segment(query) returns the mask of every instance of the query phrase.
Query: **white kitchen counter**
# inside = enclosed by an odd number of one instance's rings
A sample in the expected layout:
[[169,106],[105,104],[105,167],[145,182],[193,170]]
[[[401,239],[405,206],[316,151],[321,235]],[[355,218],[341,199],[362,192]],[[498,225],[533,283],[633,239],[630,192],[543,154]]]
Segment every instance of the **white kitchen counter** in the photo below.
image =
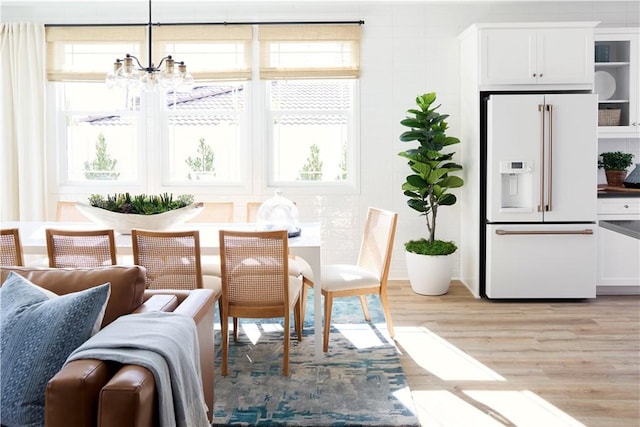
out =
[[599,226],[606,229],[640,240],[640,220],[599,220]]

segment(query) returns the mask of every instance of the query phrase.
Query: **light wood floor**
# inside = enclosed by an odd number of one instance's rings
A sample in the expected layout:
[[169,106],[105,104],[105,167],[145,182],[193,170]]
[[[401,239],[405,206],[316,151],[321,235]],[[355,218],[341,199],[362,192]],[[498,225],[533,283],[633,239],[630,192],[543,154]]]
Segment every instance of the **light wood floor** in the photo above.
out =
[[549,301],[541,302],[499,302],[474,299],[461,283],[454,282],[448,294],[436,297],[422,296],[413,293],[406,281],[394,281],[389,284],[389,299],[403,366],[423,426],[541,426],[640,427],[640,296],[603,296],[596,299],[578,302]]

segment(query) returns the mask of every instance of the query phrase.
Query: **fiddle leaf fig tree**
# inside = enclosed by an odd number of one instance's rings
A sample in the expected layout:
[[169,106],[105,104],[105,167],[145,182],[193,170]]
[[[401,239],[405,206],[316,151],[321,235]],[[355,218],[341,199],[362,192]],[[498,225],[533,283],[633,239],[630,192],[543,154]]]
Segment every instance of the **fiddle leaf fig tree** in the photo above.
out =
[[425,218],[428,235],[428,239],[411,240],[405,244],[405,249],[410,252],[428,255],[446,255],[454,252],[457,248],[454,242],[447,242],[436,239],[436,221],[440,206],[450,206],[456,203],[457,197],[448,190],[463,186],[464,182],[461,177],[451,174],[463,169],[461,165],[451,161],[455,153],[443,151],[449,146],[461,142],[458,138],[446,135],[448,114],[440,114],[437,110],[441,105],[435,105],[436,93],[427,93],[416,97],[417,108],[408,109],[406,118],[400,123],[410,129],[399,135],[402,142],[417,142],[417,146],[401,151],[398,155],[407,159],[412,173],[406,177],[406,181],[402,186],[403,194],[408,197],[407,204]]

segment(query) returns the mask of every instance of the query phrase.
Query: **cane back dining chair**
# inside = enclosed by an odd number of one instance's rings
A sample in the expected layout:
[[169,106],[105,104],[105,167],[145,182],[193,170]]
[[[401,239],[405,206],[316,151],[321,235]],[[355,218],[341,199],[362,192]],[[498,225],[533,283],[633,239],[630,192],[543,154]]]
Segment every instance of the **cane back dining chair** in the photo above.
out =
[[229,317],[233,318],[233,333],[234,341],[238,340],[238,318],[284,318],[283,343],[283,363],[282,372],[285,376],[289,375],[290,320],[291,310],[294,315],[294,325],[298,341],[302,340],[301,295],[302,282],[300,278],[290,276],[288,264],[288,235],[286,230],[268,231],[241,231],[219,230],[222,282],[222,314],[221,318],[222,340],[222,376],[228,375]]
[[24,266],[24,260],[21,242],[19,233],[19,229],[15,228],[9,229],[0,229],[0,266]]
[[201,262],[200,236],[198,230],[174,231],[156,231],[132,229],[131,233],[134,264],[145,267],[147,275],[147,288],[152,290],[156,289],[189,290],[200,288],[205,288],[213,290],[215,299],[218,303],[220,312],[222,308],[219,300],[222,294],[221,278],[212,276],[203,276]]
[[114,232],[112,229],[93,230],[70,230],[52,229],[45,229],[47,251],[49,262],[49,267],[56,268],[74,268],[83,267],[87,268],[104,266],[117,264],[116,251]]
[[[388,331],[391,337],[395,335],[387,298],[387,283],[397,222],[397,213],[370,207],[367,214],[358,257],[356,264],[333,264],[321,266],[321,291],[324,298],[324,316],[323,351],[327,353],[328,347],[331,323],[332,306],[334,298],[355,296],[359,296],[365,319],[370,322],[370,316],[366,300],[366,296],[371,294],[379,296],[383,310]],[[306,285],[302,295],[306,297]],[[305,282],[308,287],[314,284]]]

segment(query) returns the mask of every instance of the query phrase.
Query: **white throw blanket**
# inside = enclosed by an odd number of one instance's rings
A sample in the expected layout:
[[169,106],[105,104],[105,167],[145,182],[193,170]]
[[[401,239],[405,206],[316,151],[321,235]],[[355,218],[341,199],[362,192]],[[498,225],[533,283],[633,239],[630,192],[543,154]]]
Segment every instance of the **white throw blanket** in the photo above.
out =
[[179,314],[163,312],[150,312],[122,316],[104,328],[75,350],[69,357],[65,363],[79,359],[94,359],[115,361],[120,363],[140,365],[150,370],[154,374],[158,395],[161,427],[201,427],[210,426],[206,415],[207,408],[204,398],[199,357],[199,348],[195,323],[192,318]]

